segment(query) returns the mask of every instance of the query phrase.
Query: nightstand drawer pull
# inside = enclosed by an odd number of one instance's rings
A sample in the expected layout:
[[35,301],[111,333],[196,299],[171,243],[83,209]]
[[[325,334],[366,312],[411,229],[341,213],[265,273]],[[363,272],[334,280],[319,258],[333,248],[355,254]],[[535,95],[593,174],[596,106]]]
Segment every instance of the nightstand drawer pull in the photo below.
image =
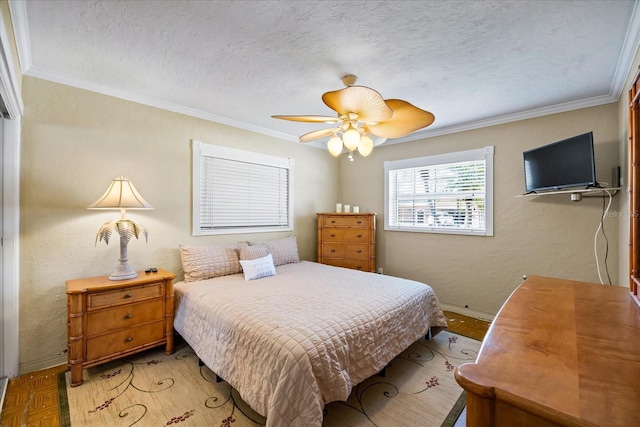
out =
[[127,314],[122,318],[127,319],[131,319],[133,316],[133,314]]
[[134,295],[128,293],[122,296],[124,297],[122,298],[126,299],[130,298]]
[[335,234],[331,234],[330,237],[334,238],[336,235]]
[[357,238],[362,238],[362,236],[363,235],[359,234],[358,233]]
[[128,337],[123,341],[127,342],[131,342],[133,339],[133,337]]
[[362,224],[362,221],[358,220],[357,223],[358,224]]
[[331,249],[330,251],[331,253],[335,253],[337,251],[335,249]]
[[362,250],[357,250],[356,253],[360,254],[361,252],[362,254]]

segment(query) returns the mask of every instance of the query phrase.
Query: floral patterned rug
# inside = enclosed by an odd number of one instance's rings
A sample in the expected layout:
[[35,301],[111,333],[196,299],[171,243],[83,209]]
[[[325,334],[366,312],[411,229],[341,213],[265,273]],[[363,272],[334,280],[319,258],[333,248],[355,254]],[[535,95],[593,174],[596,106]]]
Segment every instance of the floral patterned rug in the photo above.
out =
[[[85,370],[83,386],[69,387],[70,371],[60,374],[59,381],[61,425],[74,427],[97,426],[166,426],[180,423],[186,426],[249,427],[265,425],[265,418],[254,412],[226,382],[216,383],[214,374],[207,368],[198,366],[198,358],[189,346],[179,342],[173,355],[165,355],[162,347]],[[323,427],[379,427],[405,425],[418,425],[426,427],[453,426],[464,407],[464,392],[455,381],[453,371],[460,364],[475,360],[481,342],[444,331],[430,340],[421,339],[398,356],[387,366],[385,376],[373,376],[355,387],[346,402],[333,402],[325,406]]]

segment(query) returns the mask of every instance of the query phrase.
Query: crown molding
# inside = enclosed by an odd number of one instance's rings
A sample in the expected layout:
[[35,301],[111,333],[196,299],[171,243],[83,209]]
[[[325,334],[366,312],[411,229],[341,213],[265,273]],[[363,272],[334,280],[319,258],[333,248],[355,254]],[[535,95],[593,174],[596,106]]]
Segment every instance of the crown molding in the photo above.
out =
[[19,63],[23,74],[26,74],[32,66],[31,43],[30,45],[29,29],[27,17],[26,4],[25,0],[9,0],[8,2],[18,54]]
[[19,116],[23,116],[24,108],[22,100],[21,88],[17,81],[16,74],[17,70],[14,65],[8,39],[8,34],[3,21],[0,15],[0,43],[1,47],[0,52],[0,96],[8,117],[14,119]]
[[636,1],[633,11],[631,15],[624,42],[611,86],[610,95],[619,99],[625,87],[633,62],[640,46],[640,8]]
[[412,141],[471,130],[509,123],[524,120],[591,107],[617,102],[619,98],[609,95],[605,95],[582,100],[569,102],[546,107],[489,118],[440,128],[413,133],[404,137],[386,141],[385,145],[393,144]]
[[298,138],[296,137],[236,120],[199,110],[156,98],[140,95],[117,89],[104,85],[70,76],[63,73],[54,72],[40,68],[36,66],[32,66],[26,74],[29,76],[110,96],[129,101],[153,107],[201,119],[226,125],[284,140],[297,142]]

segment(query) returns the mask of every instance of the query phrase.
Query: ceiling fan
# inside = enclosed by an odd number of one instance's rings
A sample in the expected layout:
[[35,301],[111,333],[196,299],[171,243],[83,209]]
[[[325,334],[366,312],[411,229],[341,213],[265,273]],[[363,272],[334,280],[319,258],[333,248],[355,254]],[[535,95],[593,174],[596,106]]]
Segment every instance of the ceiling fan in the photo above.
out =
[[337,112],[337,117],[313,115],[274,115],[273,118],[301,122],[335,124],[335,127],[313,131],[303,135],[298,139],[303,143],[313,141],[331,136],[328,142],[328,149],[332,155],[339,156],[345,146],[349,152],[349,158],[353,161],[352,152],[357,149],[363,157],[369,155],[373,149],[374,143],[369,134],[378,137],[379,141],[377,145],[389,138],[399,138],[419,129],[429,126],[434,122],[435,118],[433,114],[402,100],[392,99],[385,100],[378,92],[368,87],[355,85],[357,77],[353,75],[346,75],[341,79],[346,88],[324,93],[321,98],[327,106]]

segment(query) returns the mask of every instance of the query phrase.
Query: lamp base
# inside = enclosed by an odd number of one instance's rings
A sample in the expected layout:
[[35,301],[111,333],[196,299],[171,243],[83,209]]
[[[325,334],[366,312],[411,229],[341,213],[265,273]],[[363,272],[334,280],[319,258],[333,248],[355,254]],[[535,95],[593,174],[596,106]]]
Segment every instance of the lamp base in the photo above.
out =
[[126,262],[122,263],[122,261],[118,266],[116,270],[109,276],[109,280],[115,280],[113,281],[131,279],[137,277],[136,271]]

